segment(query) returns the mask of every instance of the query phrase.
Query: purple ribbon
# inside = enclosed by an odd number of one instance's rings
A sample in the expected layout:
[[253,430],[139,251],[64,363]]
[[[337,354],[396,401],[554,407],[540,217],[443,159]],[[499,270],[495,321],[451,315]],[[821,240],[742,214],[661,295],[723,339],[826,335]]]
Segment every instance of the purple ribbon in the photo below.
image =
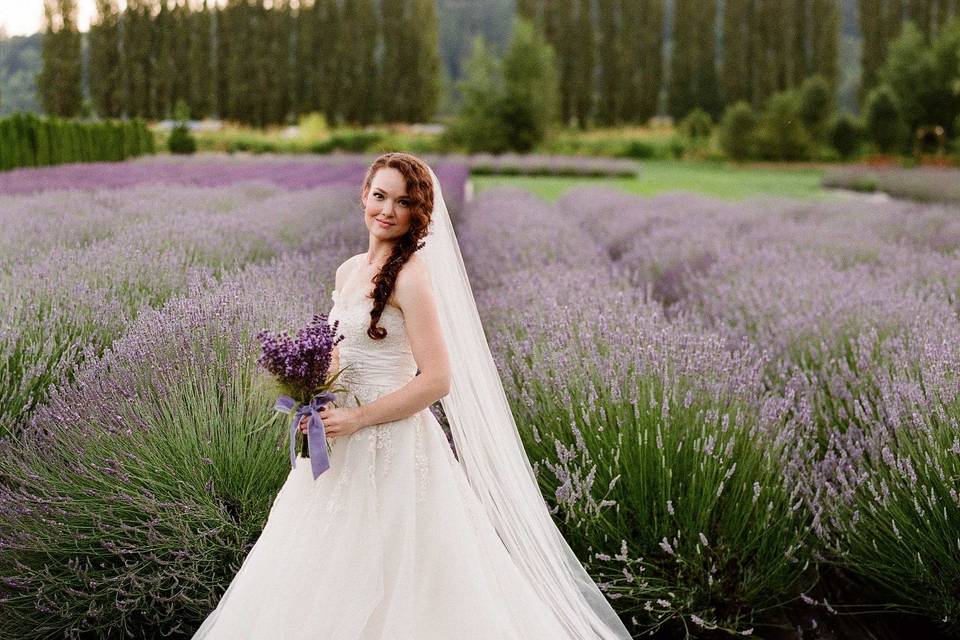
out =
[[[303,416],[310,416],[307,433],[309,457],[314,481],[322,473],[330,468],[325,432],[322,420],[319,413],[320,408],[326,403],[335,400],[335,395],[331,392],[323,392],[312,397],[310,402],[301,405],[294,414],[290,426],[290,444],[289,448],[291,467],[295,467],[296,461],[295,445],[297,426]],[[284,413],[290,413],[296,402],[293,398],[282,394],[277,400],[274,408]]]

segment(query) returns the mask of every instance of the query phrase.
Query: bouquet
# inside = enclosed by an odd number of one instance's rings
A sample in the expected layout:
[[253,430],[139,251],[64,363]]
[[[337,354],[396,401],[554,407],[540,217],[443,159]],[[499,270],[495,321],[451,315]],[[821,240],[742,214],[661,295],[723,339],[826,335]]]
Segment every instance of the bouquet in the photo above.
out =
[[310,459],[314,479],[329,468],[328,444],[319,410],[325,403],[335,401],[335,393],[348,390],[334,385],[338,377],[347,367],[342,368],[331,376],[328,376],[334,348],[345,336],[337,336],[338,320],[331,327],[326,314],[315,314],[308,325],[298,330],[294,337],[285,331],[275,335],[263,329],[255,336],[261,342],[262,352],[257,363],[261,369],[272,375],[274,389],[279,393],[274,407],[278,412],[293,413],[290,425],[290,461],[293,468],[296,461],[297,426],[302,416],[310,416],[307,433],[302,435],[300,453]]

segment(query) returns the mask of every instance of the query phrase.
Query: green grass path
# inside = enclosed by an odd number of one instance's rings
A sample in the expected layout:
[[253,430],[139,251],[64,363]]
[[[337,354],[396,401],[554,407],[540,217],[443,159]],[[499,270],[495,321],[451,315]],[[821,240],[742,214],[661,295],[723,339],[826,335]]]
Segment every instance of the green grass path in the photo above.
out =
[[526,188],[548,201],[553,201],[569,188],[583,184],[603,184],[641,195],[653,195],[664,192],[682,190],[725,199],[737,199],[761,194],[802,198],[828,198],[832,196],[819,186],[823,169],[812,167],[799,167],[787,165],[783,167],[741,167],[719,163],[664,161],[643,161],[638,178],[590,178],[535,176],[471,176],[476,194],[489,187],[511,185]]

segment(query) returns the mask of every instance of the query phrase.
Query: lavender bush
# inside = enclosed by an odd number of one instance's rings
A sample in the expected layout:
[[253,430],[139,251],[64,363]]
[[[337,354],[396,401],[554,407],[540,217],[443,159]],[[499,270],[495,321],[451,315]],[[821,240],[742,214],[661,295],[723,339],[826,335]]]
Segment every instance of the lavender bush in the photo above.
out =
[[929,202],[945,201],[955,203],[960,201],[960,169],[947,167],[889,168],[874,168],[854,165],[835,167],[827,170],[821,180],[822,184],[827,187],[843,188],[864,191],[882,191],[897,197]]
[[281,420],[271,437],[269,431],[250,432],[273,417],[273,398],[254,385],[257,352],[256,331],[305,318],[330,301],[320,277],[333,272],[342,256],[314,255],[285,256],[266,265],[253,265],[219,283],[207,277],[194,279],[186,296],[174,299],[159,310],[146,310],[101,359],[89,359],[73,384],[54,390],[50,403],[38,411],[18,444],[0,458],[0,638],[78,637],[120,637],[124,632],[147,636],[188,635],[214,604],[260,533],[273,498],[290,468],[282,449],[287,432]]
[[[49,192],[35,196],[0,199],[0,245],[10,248],[7,269],[0,273],[0,435],[16,433],[36,406],[44,401],[51,383],[69,379],[89,346],[95,356],[120,336],[143,308],[155,308],[184,290],[191,274],[208,273],[215,277],[245,264],[260,262],[288,251],[309,251],[321,245],[346,255],[345,246],[362,242],[362,226],[344,216],[353,197],[345,188],[330,187],[288,193],[269,186],[248,184],[221,188],[142,186],[123,191],[76,193]],[[51,225],[34,222],[50,215]]]
[[[831,597],[825,612],[879,606],[925,615],[949,632],[957,630],[960,422],[960,213],[955,206],[857,200],[802,201],[757,197],[735,203],[675,192],[644,199],[603,187],[577,187],[550,206],[518,189],[489,189],[457,213],[457,232],[491,345],[540,485],[568,540],[621,614],[639,630],[703,636],[782,624],[793,598]],[[311,313],[328,303],[315,279],[364,246],[354,187],[317,187],[298,166],[276,172],[301,178],[227,186],[197,162],[212,182],[179,187],[141,184],[114,167],[118,189],[0,197],[0,352],[1,425],[19,414],[24,434],[0,444],[0,638],[79,634],[187,634],[212,605],[256,537],[288,466],[280,423],[276,439],[243,435],[267,418],[272,400],[250,387],[253,331]],[[855,588],[856,601],[836,602],[816,574],[828,566]],[[464,164],[433,162],[447,192],[463,195]],[[257,158],[261,179],[275,170],[275,160]],[[288,276],[307,271],[311,296]],[[160,163],[155,173],[191,180]]]
[[495,326],[493,349],[544,496],[548,496],[565,537],[621,613],[639,633],[668,630],[672,638],[686,627],[691,633],[718,628],[745,633],[762,623],[765,611],[792,600],[812,584],[808,516],[798,495],[788,491],[777,468],[784,454],[763,432],[755,399],[762,395],[762,357],[749,347],[730,353],[719,336],[669,323],[658,304],[603,273],[554,265],[528,271],[511,283],[482,293],[487,328]]

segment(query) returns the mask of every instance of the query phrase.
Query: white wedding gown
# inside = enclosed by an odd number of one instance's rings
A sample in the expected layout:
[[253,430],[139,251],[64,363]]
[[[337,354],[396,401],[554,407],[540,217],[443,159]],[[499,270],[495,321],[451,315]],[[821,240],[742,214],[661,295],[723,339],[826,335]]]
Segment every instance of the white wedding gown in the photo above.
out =
[[[264,529],[216,607],[196,633],[194,639],[375,640],[562,640],[570,637],[515,564],[469,484],[435,416],[428,407],[407,418],[364,428],[349,436],[331,439],[330,468],[314,481],[308,459],[299,457],[273,504]],[[351,365],[339,380],[365,403],[403,386],[418,370],[406,335],[402,311],[388,304],[379,322],[389,333],[379,342],[367,337],[370,300],[342,305],[335,290],[329,321],[340,320],[340,366]],[[337,406],[355,405],[351,395],[339,393]]]

